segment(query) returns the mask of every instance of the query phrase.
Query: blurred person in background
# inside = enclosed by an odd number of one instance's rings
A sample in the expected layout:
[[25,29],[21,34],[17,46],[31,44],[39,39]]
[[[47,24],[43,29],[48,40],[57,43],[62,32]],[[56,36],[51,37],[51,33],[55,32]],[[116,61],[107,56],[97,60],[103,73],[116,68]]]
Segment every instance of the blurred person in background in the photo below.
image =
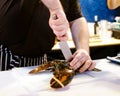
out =
[[107,4],[109,9],[115,9],[119,7],[120,5],[120,0],[107,0]]
[[120,0],[107,0],[107,4],[109,9],[113,10],[117,9],[118,13],[117,16],[120,16]]

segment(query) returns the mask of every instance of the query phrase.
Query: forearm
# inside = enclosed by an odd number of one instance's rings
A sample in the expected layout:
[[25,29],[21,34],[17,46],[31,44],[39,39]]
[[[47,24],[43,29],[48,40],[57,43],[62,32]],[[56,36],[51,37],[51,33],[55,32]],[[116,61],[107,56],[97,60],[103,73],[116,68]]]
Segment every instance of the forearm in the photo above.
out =
[[59,0],[41,0],[50,11],[51,13],[51,11],[62,10],[62,6]]
[[92,60],[89,53],[89,32],[87,23],[85,18],[83,17],[81,18],[76,20],[72,22],[71,22],[70,26],[71,24],[71,30],[73,38],[73,40],[75,43],[76,49],[77,49],[73,54],[73,58],[71,62],[70,61],[70,65],[74,70],[78,70],[78,68],[80,73],[81,73],[88,69],[89,70],[90,70],[94,69],[95,65],[95,64]]
[[72,22],[71,23],[71,29],[73,40],[75,44],[77,50],[80,49],[85,49],[89,54],[89,32],[87,23],[85,18],[83,17],[81,18],[76,20]]

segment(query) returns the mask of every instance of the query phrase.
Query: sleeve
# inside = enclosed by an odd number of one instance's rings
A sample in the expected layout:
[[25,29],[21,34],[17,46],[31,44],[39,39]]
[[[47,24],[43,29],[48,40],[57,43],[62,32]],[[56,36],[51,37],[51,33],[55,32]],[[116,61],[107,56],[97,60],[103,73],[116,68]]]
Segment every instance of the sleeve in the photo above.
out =
[[82,17],[82,14],[80,5],[78,1],[79,0],[69,0],[69,5],[68,12],[66,14],[68,21],[72,21],[78,18]]

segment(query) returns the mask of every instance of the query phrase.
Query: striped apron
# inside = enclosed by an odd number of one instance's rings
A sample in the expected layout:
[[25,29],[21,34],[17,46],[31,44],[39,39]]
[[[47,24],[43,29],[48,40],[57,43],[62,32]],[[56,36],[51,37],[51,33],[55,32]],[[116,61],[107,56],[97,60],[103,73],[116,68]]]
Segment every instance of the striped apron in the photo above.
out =
[[16,67],[22,67],[31,66],[35,66],[46,63],[47,61],[47,54],[42,55],[44,56],[33,58],[31,58],[19,56],[12,54],[12,52],[2,45],[0,45],[0,71],[8,70],[13,68]]

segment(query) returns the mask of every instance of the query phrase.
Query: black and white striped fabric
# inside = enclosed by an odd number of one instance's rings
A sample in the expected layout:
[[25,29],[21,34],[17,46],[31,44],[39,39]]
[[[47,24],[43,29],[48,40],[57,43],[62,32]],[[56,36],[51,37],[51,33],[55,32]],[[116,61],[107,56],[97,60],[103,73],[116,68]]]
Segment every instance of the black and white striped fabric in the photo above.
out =
[[34,66],[39,65],[47,62],[47,54],[42,55],[44,56],[33,58],[22,57],[12,54],[11,51],[6,48],[2,45],[0,45],[0,71],[8,70],[14,68],[15,67],[19,67]]

